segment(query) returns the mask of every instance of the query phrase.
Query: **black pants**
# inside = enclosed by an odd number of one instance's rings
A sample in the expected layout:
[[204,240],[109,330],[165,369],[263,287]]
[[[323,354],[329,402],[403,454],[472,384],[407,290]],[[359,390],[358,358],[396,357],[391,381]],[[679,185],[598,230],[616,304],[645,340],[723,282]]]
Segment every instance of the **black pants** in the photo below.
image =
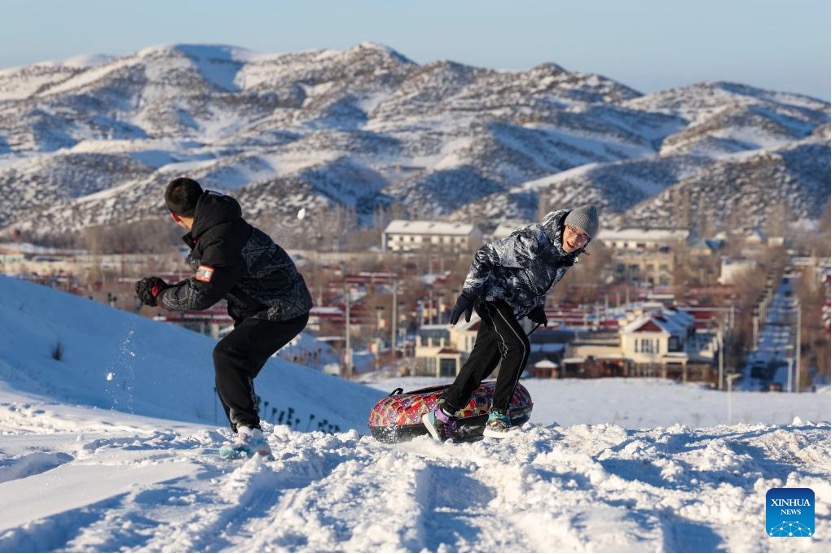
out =
[[253,318],[246,319],[235,326],[234,330],[218,342],[213,351],[217,392],[231,426],[236,432],[237,426],[242,425],[254,428],[260,428],[260,421],[254,389],[253,381],[271,355],[287,344],[304,329],[308,320],[308,314],[286,321],[271,321]]
[[500,370],[496,383],[492,408],[503,411],[507,410],[519,379],[527,364],[530,348],[528,337],[516,319],[509,305],[502,301],[484,301],[478,300],[475,304],[475,308],[481,319],[473,350],[453,383],[443,394],[448,411],[456,411],[467,405],[473,393],[485,378],[500,364]]

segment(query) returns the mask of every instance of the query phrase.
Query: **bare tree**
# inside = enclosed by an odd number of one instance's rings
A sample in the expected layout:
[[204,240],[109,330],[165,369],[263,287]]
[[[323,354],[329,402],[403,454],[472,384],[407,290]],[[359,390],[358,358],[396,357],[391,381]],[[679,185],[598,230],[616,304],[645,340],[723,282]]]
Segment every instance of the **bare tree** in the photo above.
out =
[[169,253],[175,250],[183,232],[179,227],[165,221],[157,220],[145,220],[143,221],[103,226],[89,227],[83,231],[83,241],[86,248],[92,253],[98,254],[133,253]]
[[[795,292],[800,302],[801,318],[801,354],[800,367],[803,369],[814,368],[819,374],[830,377],[830,337],[823,325],[823,309],[829,298],[829,290],[820,280],[818,275],[810,267],[802,272],[801,277],[795,284]],[[810,385],[808,371],[801,371],[801,386],[806,387]]]
[[791,211],[785,199],[781,198],[770,203],[766,208],[766,221],[764,230],[769,237],[782,236],[787,236],[789,228],[788,223],[790,219]]

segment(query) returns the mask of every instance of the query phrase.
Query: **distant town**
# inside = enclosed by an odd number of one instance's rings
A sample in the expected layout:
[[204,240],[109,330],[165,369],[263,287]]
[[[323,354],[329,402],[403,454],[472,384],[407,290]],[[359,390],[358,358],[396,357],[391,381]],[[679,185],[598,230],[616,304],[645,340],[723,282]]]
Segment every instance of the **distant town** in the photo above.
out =
[[[579,263],[547,297],[547,328],[528,327],[532,349],[526,377],[544,378],[652,377],[703,383],[713,388],[801,392],[830,381],[830,267],[828,230],[800,240],[752,228],[704,237],[690,230],[625,228],[601,231]],[[460,369],[472,347],[479,324],[477,317],[450,327],[448,317],[475,251],[486,240],[504,237],[523,224],[501,225],[487,234],[473,224],[438,221],[390,220],[370,246],[340,247],[333,250],[285,247],[302,270],[315,302],[306,334],[315,337],[285,347],[278,356],[349,379],[378,371],[400,375],[425,375],[452,378]],[[132,288],[136,279],[155,274],[172,283],[191,276],[182,250],[170,245],[166,252],[139,253],[60,248],[34,244],[18,235],[0,245],[0,273],[54,287],[218,338],[228,332],[232,323],[221,303],[206,311],[180,314],[139,305]]]

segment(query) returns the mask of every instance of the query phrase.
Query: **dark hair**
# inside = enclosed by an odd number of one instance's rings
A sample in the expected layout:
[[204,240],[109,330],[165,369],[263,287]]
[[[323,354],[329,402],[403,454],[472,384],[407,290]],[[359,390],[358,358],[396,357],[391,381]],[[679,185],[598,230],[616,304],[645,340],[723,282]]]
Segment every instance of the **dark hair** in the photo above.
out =
[[172,212],[180,216],[189,217],[194,217],[197,202],[203,191],[201,185],[196,181],[192,179],[184,177],[173,179],[168,185],[165,194],[165,200],[167,208]]

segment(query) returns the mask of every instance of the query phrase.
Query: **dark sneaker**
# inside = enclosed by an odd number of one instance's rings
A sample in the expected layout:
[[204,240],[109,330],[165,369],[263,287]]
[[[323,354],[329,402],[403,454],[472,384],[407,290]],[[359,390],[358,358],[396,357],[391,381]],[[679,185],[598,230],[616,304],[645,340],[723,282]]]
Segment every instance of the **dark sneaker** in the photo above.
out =
[[439,408],[427,413],[422,416],[422,422],[432,437],[436,440],[442,442],[452,438],[457,426],[457,419],[447,414]]
[[489,412],[489,416],[484,429],[483,434],[484,437],[505,438],[511,433],[513,429],[511,421],[509,417],[506,413],[494,410]]

